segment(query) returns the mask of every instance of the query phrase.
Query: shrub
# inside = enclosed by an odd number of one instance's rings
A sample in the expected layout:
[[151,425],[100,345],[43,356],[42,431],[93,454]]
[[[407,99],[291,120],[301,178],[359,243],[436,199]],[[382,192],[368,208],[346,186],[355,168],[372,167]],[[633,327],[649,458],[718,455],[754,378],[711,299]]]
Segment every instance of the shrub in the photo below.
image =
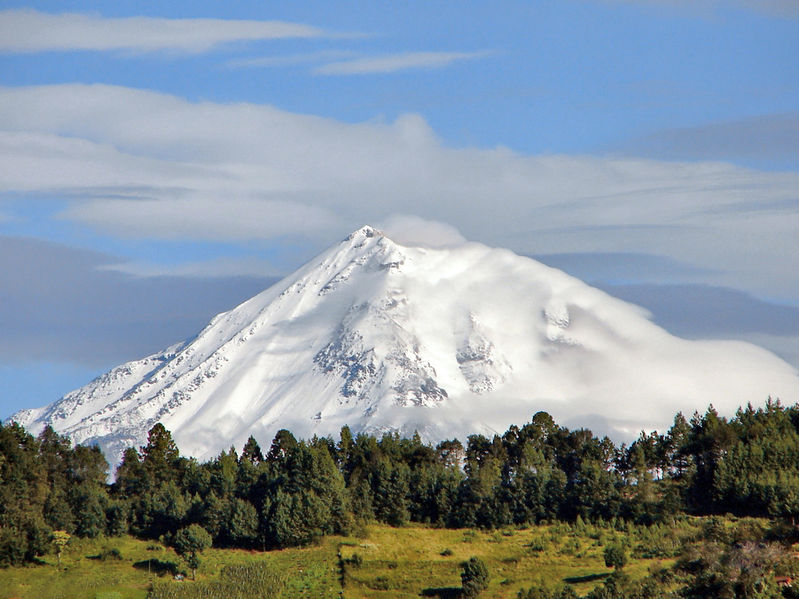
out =
[[353,553],[351,557],[346,560],[346,564],[347,563],[356,568],[360,568],[362,566],[363,560],[362,556],[358,553]]
[[391,585],[388,579],[382,576],[378,576],[372,583],[368,585],[370,589],[371,588],[375,590],[391,590]]
[[531,551],[536,553],[546,551],[547,545],[544,539],[537,539],[532,541],[528,545]]
[[623,548],[618,545],[609,545],[604,552],[604,560],[607,567],[612,567],[617,571],[622,569],[627,562],[627,556]]
[[481,592],[487,588],[490,578],[487,567],[483,561],[477,557],[472,557],[462,564],[463,571],[461,575],[463,596],[469,598],[477,597]]
[[111,548],[103,550],[100,554],[100,559],[104,561],[111,560],[119,561],[123,559],[121,552],[118,548]]

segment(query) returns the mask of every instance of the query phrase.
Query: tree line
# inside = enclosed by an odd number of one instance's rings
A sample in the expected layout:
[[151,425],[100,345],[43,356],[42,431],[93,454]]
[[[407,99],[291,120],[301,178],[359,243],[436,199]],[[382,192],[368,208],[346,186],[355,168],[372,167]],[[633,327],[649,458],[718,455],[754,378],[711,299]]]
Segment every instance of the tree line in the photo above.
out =
[[644,433],[629,446],[616,444],[585,429],[568,430],[541,411],[522,427],[512,426],[501,436],[469,435],[465,445],[456,439],[428,445],[417,435],[406,439],[390,432],[379,437],[342,428],[338,440],[327,437],[298,440],[287,429],[278,432],[265,453],[252,436],[239,453],[234,447],[205,463],[181,455],[169,431],[159,423],[150,430],[146,446],[126,449],[112,484],[106,482],[108,465],[98,447],[74,445],[48,427],[36,438],[15,423],[0,425],[0,566],[32,561],[52,548],[53,530],[84,537],[127,534],[174,543],[180,530],[203,528],[215,546],[266,549],[303,545],[327,534],[351,534],[374,520],[398,527],[410,521],[445,527],[496,527],[554,521],[624,520],[640,524],[667,522],[679,514],[765,516],[794,520],[799,513],[799,409],[770,400],[761,408],[746,407],[727,420],[712,408],[689,419],[678,413],[666,434]]

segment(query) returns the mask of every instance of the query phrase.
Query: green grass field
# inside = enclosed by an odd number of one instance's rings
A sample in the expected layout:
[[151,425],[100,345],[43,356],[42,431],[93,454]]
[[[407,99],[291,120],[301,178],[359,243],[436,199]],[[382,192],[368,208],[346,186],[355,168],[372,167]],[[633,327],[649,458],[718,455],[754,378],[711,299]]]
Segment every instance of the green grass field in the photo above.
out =
[[[531,585],[555,587],[569,581],[579,593],[587,593],[612,571],[604,565],[603,553],[605,544],[632,539],[610,529],[595,529],[579,532],[562,525],[496,531],[451,530],[410,527],[395,529],[384,527],[370,527],[368,538],[344,540],[341,544],[341,556],[344,562],[344,596],[348,598],[398,598],[426,596],[452,597],[460,586],[460,563],[472,556],[478,556],[487,563],[492,580],[484,596],[502,598],[516,597],[518,591]],[[651,567],[671,565],[672,559],[632,559],[626,570],[633,578],[645,576]],[[360,567],[351,563],[355,552],[362,558]]]
[[[608,543],[622,543],[633,556],[625,570],[632,578],[643,576],[653,567],[670,565],[669,550],[675,543],[674,532],[669,529],[649,530],[635,526],[621,532],[608,527],[557,524],[530,528],[487,531],[435,529],[416,525],[399,528],[371,525],[361,537],[328,537],[313,547],[267,552],[210,549],[204,552],[197,580],[217,580],[223,565],[261,561],[282,574],[286,581],[285,598],[337,597],[358,598],[452,597],[460,586],[460,563],[471,556],[479,556],[487,563],[492,580],[484,597],[515,598],[519,589],[536,585],[554,587],[569,581],[582,595],[595,586],[611,571],[605,567],[602,553]],[[96,540],[74,539],[64,553],[59,571],[55,555],[47,555],[39,565],[0,570],[0,599],[145,599],[152,580],[172,581],[174,571],[186,568],[174,551],[151,542],[122,537]],[[690,534],[697,526],[687,521],[680,526],[681,534]],[[659,557],[651,557],[653,547],[658,548]],[[191,580],[169,584],[192,585]]]

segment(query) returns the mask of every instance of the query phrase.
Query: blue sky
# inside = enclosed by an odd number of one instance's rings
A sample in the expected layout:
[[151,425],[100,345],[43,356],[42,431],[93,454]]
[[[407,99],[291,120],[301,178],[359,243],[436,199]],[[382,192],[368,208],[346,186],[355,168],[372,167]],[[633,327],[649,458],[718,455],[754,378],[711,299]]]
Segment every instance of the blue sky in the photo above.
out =
[[365,222],[380,224],[398,213],[448,223],[469,238],[535,256],[648,308],[658,322],[684,336],[741,338],[760,343],[799,366],[799,278],[795,274],[799,243],[799,13],[795,0],[560,0],[553,2],[164,2],[149,6],[136,2],[2,2],[0,10],[0,418],[19,408],[45,404],[111,366],[152,352],[195,333],[214,313],[231,307]]

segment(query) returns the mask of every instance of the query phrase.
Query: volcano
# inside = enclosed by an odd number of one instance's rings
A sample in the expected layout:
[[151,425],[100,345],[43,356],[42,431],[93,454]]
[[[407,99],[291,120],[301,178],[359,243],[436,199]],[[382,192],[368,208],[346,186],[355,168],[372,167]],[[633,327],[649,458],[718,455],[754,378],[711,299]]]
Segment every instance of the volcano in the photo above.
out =
[[764,349],[743,342],[683,340],[652,324],[645,310],[612,297],[560,271],[511,252],[470,242],[440,247],[402,245],[370,226],[361,228],[278,283],[235,308],[217,316],[193,338],[145,358],[123,364],[44,408],[24,410],[11,417],[35,434],[48,424],[75,442],[99,444],[114,465],[126,447],[145,445],[148,430],[158,421],[171,430],[182,453],[206,460],[233,445],[240,448],[250,435],[267,444],[277,430],[285,427],[299,437],[333,435],[346,423],[353,431],[418,433],[428,441],[471,434],[501,432],[512,423],[523,424],[537,411],[546,410],[562,424],[584,426],[617,439],[632,439],[639,431],[668,428],[677,410],[689,415],[712,404],[722,413],[732,413],[739,405],[778,397],[788,404],[799,400],[799,378],[795,369]]

